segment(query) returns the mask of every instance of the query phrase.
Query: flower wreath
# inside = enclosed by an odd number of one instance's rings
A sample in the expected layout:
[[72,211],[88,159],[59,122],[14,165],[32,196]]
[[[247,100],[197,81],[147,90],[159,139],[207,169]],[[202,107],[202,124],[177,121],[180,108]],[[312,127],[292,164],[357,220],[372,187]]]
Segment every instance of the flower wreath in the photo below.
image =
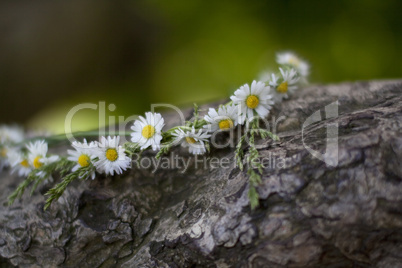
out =
[[[88,143],[85,139],[81,142],[74,141],[71,145],[74,150],[67,150],[68,156],[48,155],[48,142],[52,137],[37,137],[28,141],[24,141],[24,133],[20,127],[0,126],[0,171],[5,167],[9,167],[11,172],[26,178],[9,197],[9,205],[22,196],[26,188],[33,183],[31,193],[45,180],[52,180],[52,174],[58,172],[62,177],[61,182],[57,184],[46,193],[47,198],[44,208],[45,210],[62,195],[69,183],[76,179],[95,179],[97,173],[108,175],[121,174],[130,168],[133,154],[152,148],[153,151],[157,151],[156,158],[168,153],[172,146],[179,144],[188,148],[189,153],[197,155],[206,153],[209,149],[209,139],[214,132],[231,130],[239,125],[245,126],[244,134],[240,137],[235,152],[236,165],[242,170],[247,166],[247,173],[249,177],[249,190],[248,194],[252,210],[258,206],[258,194],[256,188],[261,182],[262,164],[258,162],[259,153],[255,146],[255,136],[257,135],[264,139],[268,137],[274,140],[278,140],[277,136],[267,130],[259,128],[259,119],[267,117],[272,106],[293,94],[302,84],[307,82],[307,77],[309,73],[309,65],[291,52],[277,53],[277,62],[280,66],[277,74],[273,73],[260,81],[253,81],[251,85],[245,84],[235,91],[230,101],[217,109],[209,108],[208,113],[201,119],[198,114],[198,107],[195,105],[194,119],[181,126],[174,127],[166,131],[162,130],[165,124],[162,115],[158,113],[145,112],[145,117],[140,116],[131,127],[131,142],[127,142],[121,145],[119,136],[101,137],[100,141],[93,141]],[[248,138],[249,148],[247,158],[242,147]]]

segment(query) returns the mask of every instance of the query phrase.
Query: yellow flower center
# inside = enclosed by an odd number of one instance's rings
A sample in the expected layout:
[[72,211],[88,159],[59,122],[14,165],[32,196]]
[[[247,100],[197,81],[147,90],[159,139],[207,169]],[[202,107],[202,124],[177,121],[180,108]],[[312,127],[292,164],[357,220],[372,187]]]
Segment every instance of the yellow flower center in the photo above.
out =
[[259,102],[259,98],[258,97],[254,95],[251,95],[247,97],[246,102],[247,107],[252,108],[250,109],[254,109],[258,106]]
[[219,128],[223,130],[225,130],[229,129],[233,127],[233,121],[230,119],[225,119],[227,120],[223,120],[219,122]]
[[282,83],[277,87],[276,91],[277,90],[280,93],[285,94],[283,93],[287,93],[288,89],[288,82],[286,81]]
[[81,155],[80,155],[77,162],[78,162],[78,163],[81,167],[85,167],[89,166],[90,162],[90,158],[87,155],[83,154]]
[[33,161],[33,165],[35,169],[36,167],[36,169],[41,167],[41,166],[44,164],[40,162],[40,159],[43,157],[41,156],[37,156]]
[[150,125],[146,125],[142,130],[142,136],[147,139],[151,138],[155,133],[155,129],[154,127]]
[[24,160],[20,162],[20,165],[27,168],[29,167],[29,163],[26,158],[25,160],[24,158]]
[[186,137],[186,139],[187,143],[192,144],[196,143],[196,140],[194,138],[190,137]]
[[7,155],[7,149],[6,148],[2,148],[0,151],[0,156],[5,158]]
[[106,158],[111,161],[113,162],[117,160],[118,156],[118,151],[117,153],[116,149],[112,148],[108,148],[110,149],[107,149],[106,154]]

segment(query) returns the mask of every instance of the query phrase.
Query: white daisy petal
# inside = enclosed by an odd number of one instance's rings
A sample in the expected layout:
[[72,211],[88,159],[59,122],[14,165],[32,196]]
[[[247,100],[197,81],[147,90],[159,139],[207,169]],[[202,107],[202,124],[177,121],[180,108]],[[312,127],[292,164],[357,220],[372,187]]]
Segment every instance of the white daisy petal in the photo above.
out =
[[14,126],[0,125],[0,142],[1,144],[14,143],[18,143],[23,141],[24,139],[24,134],[23,129],[18,126]]
[[[246,84],[235,91],[234,96],[231,96],[231,99],[235,105],[239,105],[241,108],[242,114],[238,121],[239,124],[243,124],[245,119],[251,120],[254,115],[255,110],[260,117],[266,117],[268,114],[271,106],[265,101],[272,98],[270,94],[270,87],[265,85],[263,82],[254,80],[251,84],[251,88]],[[259,107],[264,107],[264,109],[256,109]]]
[[26,155],[25,155],[21,152],[14,149],[13,151],[13,149],[8,152],[8,157],[11,168],[11,173],[16,173],[19,175],[17,176],[26,177],[33,169],[33,167],[29,165],[29,161]]
[[309,70],[310,68],[309,64],[305,61],[301,60],[298,56],[291,52],[283,52],[277,54],[277,61],[278,63],[283,65],[287,65],[294,68],[303,78],[304,79],[306,79],[309,74]]
[[[73,148],[74,146],[75,150],[69,150],[67,151],[69,155],[67,159],[71,161],[76,162],[76,165],[72,168],[72,172],[76,172],[79,168],[86,167],[94,163],[94,159],[96,156],[94,151],[98,148],[97,143],[93,142],[92,142],[88,144],[86,140],[84,139],[82,143],[75,141],[71,144]],[[91,170],[93,171],[89,172],[82,177],[88,178],[90,175],[92,179],[95,177],[95,170]]]
[[219,129],[219,130],[224,131],[229,130],[233,128],[237,125],[239,120],[238,117],[239,117],[237,113],[237,106],[234,104],[230,104],[232,105],[224,106],[220,107],[217,112],[215,109],[210,108],[208,114],[203,119],[209,123],[203,127],[208,130],[206,131],[213,132],[214,132]]
[[260,115],[264,117],[268,115],[269,111],[267,108],[261,105],[256,108],[256,112]]
[[29,152],[28,153],[28,157],[29,163],[32,167],[37,168],[41,167],[43,164],[47,164],[58,160],[58,156],[55,156],[47,157],[48,145],[44,140],[39,140],[32,143],[30,143],[26,146]]
[[268,83],[274,88],[271,92],[273,96],[273,100],[276,102],[280,102],[284,99],[288,98],[288,94],[293,94],[295,90],[297,90],[298,87],[297,82],[298,84],[300,78],[298,75],[297,71],[294,69],[285,70],[281,68],[279,68],[281,75],[281,76],[277,78],[273,75],[272,76],[272,80]]
[[138,132],[133,132],[131,133],[132,139],[133,140],[137,141],[141,140],[142,135]]
[[160,113],[156,113],[146,112],[144,118],[140,116],[140,119],[135,121],[133,126],[130,128],[133,130],[131,141],[137,143],[141,146],[141,149],[145,149],[151,146],[154,151],[160,148],[160,143],[162,139],[161,132],[164,125],[164,120]]
[[101,142],[97,144],[97,147],[92,151],[94,156],[98,157],[98,161],[94,162],[95,167],[98,172],[113,176],[115,174],[121,174],[130,167],[131,163],[131,159],[127,156],[125,154],[124,150],[120,144],[119,146],[120,137],[116,136],[112,138],[110,136],[106,138],[102,136]]
[[189,149],[189,153],[196,154],[202,154],[206,152],[206,150],[204,142],[208,140],[211,135],[207,133],[203,132],[203,129],[201,129],[196,133],[195,129],[193,126],[191,130],[184,131],[180,128],[175,131],[172,135],[177,136],[176,141],[177,143],[181,143],[183,147],[188,147]]

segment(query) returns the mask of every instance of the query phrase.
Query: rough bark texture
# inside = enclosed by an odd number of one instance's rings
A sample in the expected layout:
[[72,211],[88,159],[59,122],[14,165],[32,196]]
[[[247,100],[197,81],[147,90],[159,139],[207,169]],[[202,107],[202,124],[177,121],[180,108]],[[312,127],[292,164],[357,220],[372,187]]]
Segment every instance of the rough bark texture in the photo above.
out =
[[[278,123],[279,142],[274,144],[271,140],[261,141],[260,155],[272,159],[286,159],[286,166],[271,163],[264,169],[262,183],[258,190],[260,197],[260,207],[251,212],[247,196],[248,183],[247,174],[233,167],[234,148],[215,150],[208,156],[231,159],[231,166],[227,168],[205,168],[181,148],[172,149],[174,154],[184,155],[193,162],[185,173],[181,168],[159,169],[154,173],[149,169],[134,169],[120,177],[101,177],[93,181],[73,183],[59,200],[47,211],[43,212],[44,200],[43,193],[53,185],[45,185],[31,197],[27,196],[10,207],[6,206],[7,197],[22,179],[1,173],[0,250],[0,265],[16,265],[23,267],[292,267],[402,267],[402,81],[373,81],[322,86],[314,85],[304,89],[272,111],[271,115],[277,118],[282,115],[287,118]],[[326,124],[337,123],[339,127],[339,164],[335,167],[329,166],[311,155],[303,146],[301,130],[306,118],[335,100],[339,100],[339,116],[314,123],[304,130],[305,142],[317,151],[325,152]],[[169,125],[174,125],[178,120],[175,115],[165,115]],[[185,112],[190,118],[192,110]]]

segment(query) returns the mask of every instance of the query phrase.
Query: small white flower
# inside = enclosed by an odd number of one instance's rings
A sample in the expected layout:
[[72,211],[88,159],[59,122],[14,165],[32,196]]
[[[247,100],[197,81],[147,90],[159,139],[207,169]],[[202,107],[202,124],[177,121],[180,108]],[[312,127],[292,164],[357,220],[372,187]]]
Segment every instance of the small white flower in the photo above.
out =
[[[87,167],[92,164],[94,163],[94,158],[96,157],[94,154],[94,150],[98,147],[96,143],[94,142],[90,142],[89,145],[85,139],[84,139],[83,143],[82,143],[75,141],[72,144],[72,148],[73,146],[75,150],[67,150],[67,151],[69,155],[67,159],[69,160],[78,163],[72,168],[72,172],[76,171],[80,168],[83,167]],[[91,176],[92,180],[95,178],[95,172],[93,169],[90,173],[85,175],[87,177]]]
[[277,53],[277,63],[279,64],[286,65],[290,65],[290,66],[295,68],[296,70],[301,76],[306,77],[309,75],[309,71],[310,67],[308,63],[302,60],[292,52],[285,52],[281,53]]
[[275,102],[281,102],[283,98],[287,99],[288,98],[288,94],[293,94],[296,89],[298,88],[297,84],[299,80],[299,77],[295,69],[285,70],[285,71],[281,68],[279,68],[281,75],[281,77],[276,77],[275,74],[272,74],[272,78],[270,82],[269,83],[271,87],[272,91],[271,91]]
[[269,113],[269,111],[274,103],[271,99],[273,98],[269,93],[269,86],[265,86],[264,82],[260,82],[253,81],[251,85],[251,90],[248,84],[246,84],[235,91],[234,96],[231,96],[231,100],[232,100],[234,104],[240,105],[242,113],[238,124],[243,124],[246,116],[250,122],[254,116],[254,111],[261,117],[266,117]]
[[195,129],[196,128],[192,127],[191,131],[184,131],[180,128],[173,132],[172,135],[178,137],[176,138],[177,142],[182,142],[182,146],[185,147],[189,147],[189,152],[196,155],[203,154],[206,152],[205,143],[211,135],[207,133],[203,132],[202,128],[196,133]]
[[238,106],[234,104],[230,104],[232,105],[218,107],[220,108],[216,112],[216,109],[210,108],[208,113],[209,114],[204,116],[204,120],[208,122],[209,124],[203,127],[208,129],[208,131],[213,132],[217,131],[218,129],[223,131],[232,129],[234,127],[238,124]]
[[0,143],[0,170],[1,172],[4,168],[9,166],[9,159],[8,155],[10,148],[8,146],[2,145]]
[[15,149],[11,149],[8,153],[8,156],[11,168],[11,173],[13,173],[17,172],[20,177],[26,177],[31,172],[33,168],[29,165],[28,157],[23,154]]
[[[47,154],[48,148],[48,144],[43,140],[39,140],[32,143],[30,143],[26,146],[29,152],[28,153],[28,159],[29,165],[33,167],[33,169],[38,169],[42,167],[43,165],[47,165],[54,162],[59,160],[59,156],[55,155],[48,157]],[[54,180],[51,176],[44,171],[40,171],[35,174],[43,179],[45,176],[49,176],[45,179],[50,182]]]
[[160,113],[156,113],[146,112],[146,118],[139,116],[140,119],[135,121],[133,126],[130,128],[133,130],[131,141],[138,143],[141,147],[141,149],[145,149],[151,146],[154,151],[160,148],[160,144],[162,137],[161,131],[164,125],[164,120]]
[[30,165],[35,169],[37,169],[43,166],[54,162],[58,160],[60,158],[56,155],[52,155],[54,156],[47,157],[48,148],[48,144],[43,140],[39,140],[34,143],[29,143],[27,146],[28,152],[29,150],[28,156],[28,160]]
[[24,137],[24,134],[23,129],[17,126],[11,126],[1,125],[0,128],[0,143],[4,144],[7,143],[18,143],[23,141]]
[[94,154],[99,160],[94,163],[97,171],[101,173],[105,173],[107,175],[122,174],[126,169],[130,167],[131,163],[131,159],[126,155],[123,147],[119,143],[121,138],[115,135],[112,139],[109,135],[106,140],[106,137],[102,137],[100,142],[98,143],[98,147],[93,150]]

